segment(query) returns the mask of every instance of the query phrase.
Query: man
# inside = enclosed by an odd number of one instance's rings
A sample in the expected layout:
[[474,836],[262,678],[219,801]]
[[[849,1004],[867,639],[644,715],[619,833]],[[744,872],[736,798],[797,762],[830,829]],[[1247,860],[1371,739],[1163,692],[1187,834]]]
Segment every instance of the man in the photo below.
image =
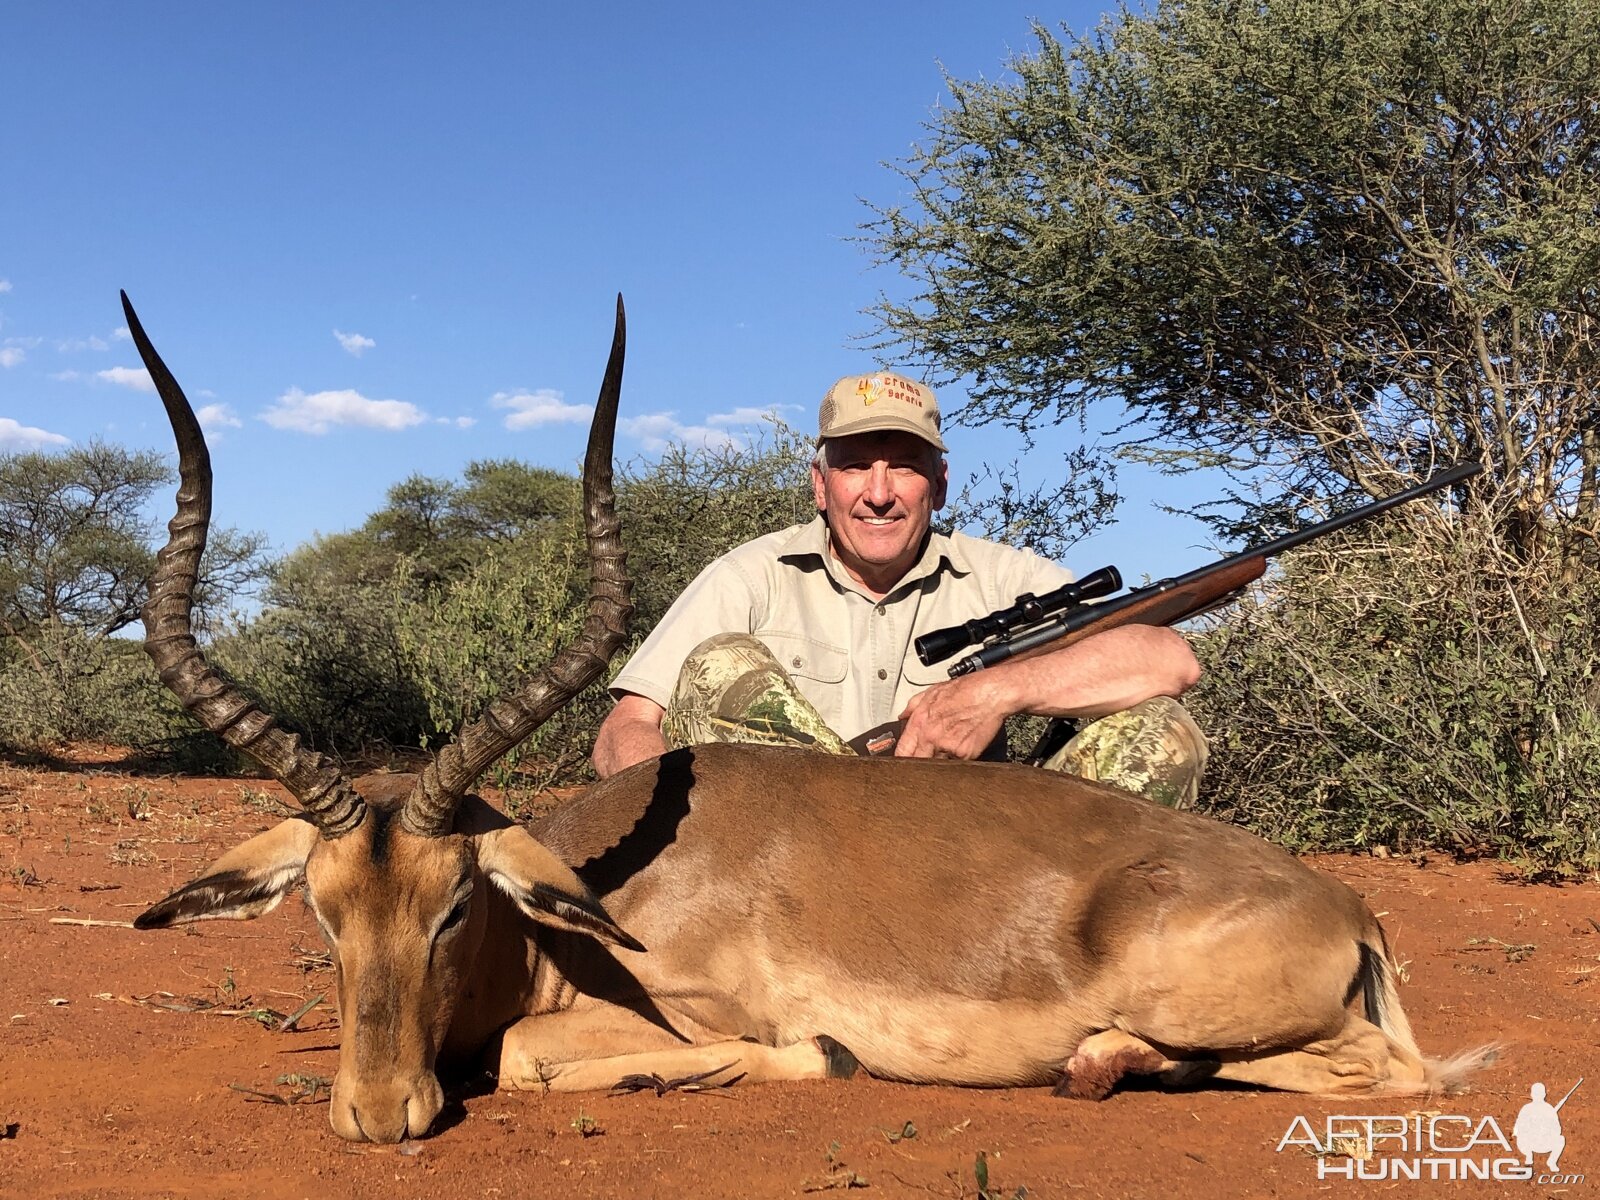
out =
[[823,398],[812,478],[818,519],[744,544],[715,561],[691,584],[611,685],[618,704],[599,730],[593,760],[602,778],[678,745],[715,740],[778,742],[849,754],[845,741],[898,716],[906,725],[893,752],[899,756],[976,758],[1002,745],[1004,718],[1022,712],[1092,721],[1047,766],[1104,780],[1173,804],[1191,804],[1205,757],[1204,739],[1175,698],[1198,680],[1199,667],[1185,640],[1171,629],[1133,625],[1100,633],[1062,649],[949,680],[945,664],[924,668],[911,649],[913,637],[1006,607],[1025,591],[1041,595],[1071,580],[1067,571],[1027,551],[931,530],[932,515],[945,503],[948,482],[937,400],[931,389],[890,372],[840,379]]

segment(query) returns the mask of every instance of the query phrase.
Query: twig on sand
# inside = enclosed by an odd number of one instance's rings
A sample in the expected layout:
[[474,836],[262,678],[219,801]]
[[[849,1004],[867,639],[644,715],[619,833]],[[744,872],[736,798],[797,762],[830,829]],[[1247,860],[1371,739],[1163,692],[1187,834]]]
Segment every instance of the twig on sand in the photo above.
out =
[[49,923],[54,925],[104,927],[133,928],[132,922],[127,921],[79,918],[50,918]]
[[228,1088],[263,1101],[288,1106],[326,1102],[325,1093],[331,1092],[331,1081],[323,1077],[297,1073],[279,1075],[274,1082],[279,1087],[289,1087],[293,1089],[288,1095],[266,1091],[238,1083],[229,1082]]
[[179,998],[172,993],[163,991],[146,995],[120,996],[110,997],[119,1002],[140,1005],[157,1010],[178,1013],[252,1019],[263,1025],[278,1025],[285,1020],[284,1014],[269,1007],[249,1004],[249,998],[242,1004],[225,1004],[194,996]]
[[318,1004],[324,1000],[326,992],[316,996],[283,1020],[279,1026],[279,1032],[288,1032],[293,1030],[298,1022]]
[[237,1083],[231,1082],[227,1086],[233,1090],[259,1099],[264,1102],[268,1102],[286,1106],[291,1104],[290,1100],[280,1095],[263,1091]]

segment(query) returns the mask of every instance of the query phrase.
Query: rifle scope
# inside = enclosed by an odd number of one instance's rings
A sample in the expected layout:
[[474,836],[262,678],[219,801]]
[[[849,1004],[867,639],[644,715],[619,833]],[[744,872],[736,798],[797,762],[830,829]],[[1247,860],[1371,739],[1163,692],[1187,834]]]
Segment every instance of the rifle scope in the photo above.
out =
[[913,641],[919,660],[925,665],[932,665],[971,645],[1009,634],[1021,626],[1032,624],[1076,607],[1084,602],[1106,596],[1122,588],[1123,582],[1116,566],[1107,566],[1041,596],[1029,593],[1018,596],[1012,606],[960,624],[921,635]]

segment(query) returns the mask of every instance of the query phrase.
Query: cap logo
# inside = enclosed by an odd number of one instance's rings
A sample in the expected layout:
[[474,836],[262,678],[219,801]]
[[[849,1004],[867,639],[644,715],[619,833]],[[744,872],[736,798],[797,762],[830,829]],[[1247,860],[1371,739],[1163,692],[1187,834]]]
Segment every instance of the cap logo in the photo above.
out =
[[919,409],[924,407],[923,397],[917,386],[893,374],[880,374],[861,378],[856,389],[864,406],[870,406],[880,399],[886,398],[900,401]]

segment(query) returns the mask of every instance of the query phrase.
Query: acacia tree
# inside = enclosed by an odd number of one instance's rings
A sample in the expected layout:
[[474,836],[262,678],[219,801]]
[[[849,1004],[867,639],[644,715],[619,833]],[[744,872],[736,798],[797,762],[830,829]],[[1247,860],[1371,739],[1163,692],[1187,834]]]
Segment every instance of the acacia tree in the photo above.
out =
[[1383,494],[1440,460],[1481,459],[1488,472],[1475,488],[1513,558],[1594,552],[1600,480],[1596,319],[1600,296],[1600,23],[1587,0],[1164,0],[1146,16],[1124,12],[1081,38],[1036,27],[1037,49],[1014,58],[1001,81],[950,82],[950,103],[934,115],[927,140],[899,167],[911,199],[879,210],[866,235],[878,255],[915,281],[911,298],[878,302],[879,343],[971,386],[966,422],[1005,421],[1026,431],[1066,419],[1130,418],[1120,449],[1178,470],[1217,466],[1277,484],[1215,521],[1222,533],[1269,532],[1295,520],[1305,500]]
[[171,478],[159,455],[95,443],[60,454],[30,453],[0,455],[0,617],[11,636],[49,622],[73,624],[96,636],[108,635],[136,619],[146,577],[154,559],[148,545],[150,523],[141,510],[153,489]]
[[[29,743],[88,736],[147,742],[169,732],[174,715],[136,643],[111,636],[138,619],[154,554],[150,547],[154,523],[144,511],[155,490],[173,477],[160,455],[95,442],[60,453],[0,454],[0,741]],[[263,570],[261,537],[218,528],[210,540],[197,587],[198,623],[204,628],[206,611],[257,581]]]
[[[150,544],[155,526],[144,510],[156,489],[174,478],[161,456],[95,441],[59,454],[37,452],[0,454],[0,632],[15,638],[44,625],[71,626],[93,639],[110,636],[138,619],[154,557]],[[262,574],[263,537],[219,528],[210,541],[197,590],[197,606],[203,609],[252,585]]]

